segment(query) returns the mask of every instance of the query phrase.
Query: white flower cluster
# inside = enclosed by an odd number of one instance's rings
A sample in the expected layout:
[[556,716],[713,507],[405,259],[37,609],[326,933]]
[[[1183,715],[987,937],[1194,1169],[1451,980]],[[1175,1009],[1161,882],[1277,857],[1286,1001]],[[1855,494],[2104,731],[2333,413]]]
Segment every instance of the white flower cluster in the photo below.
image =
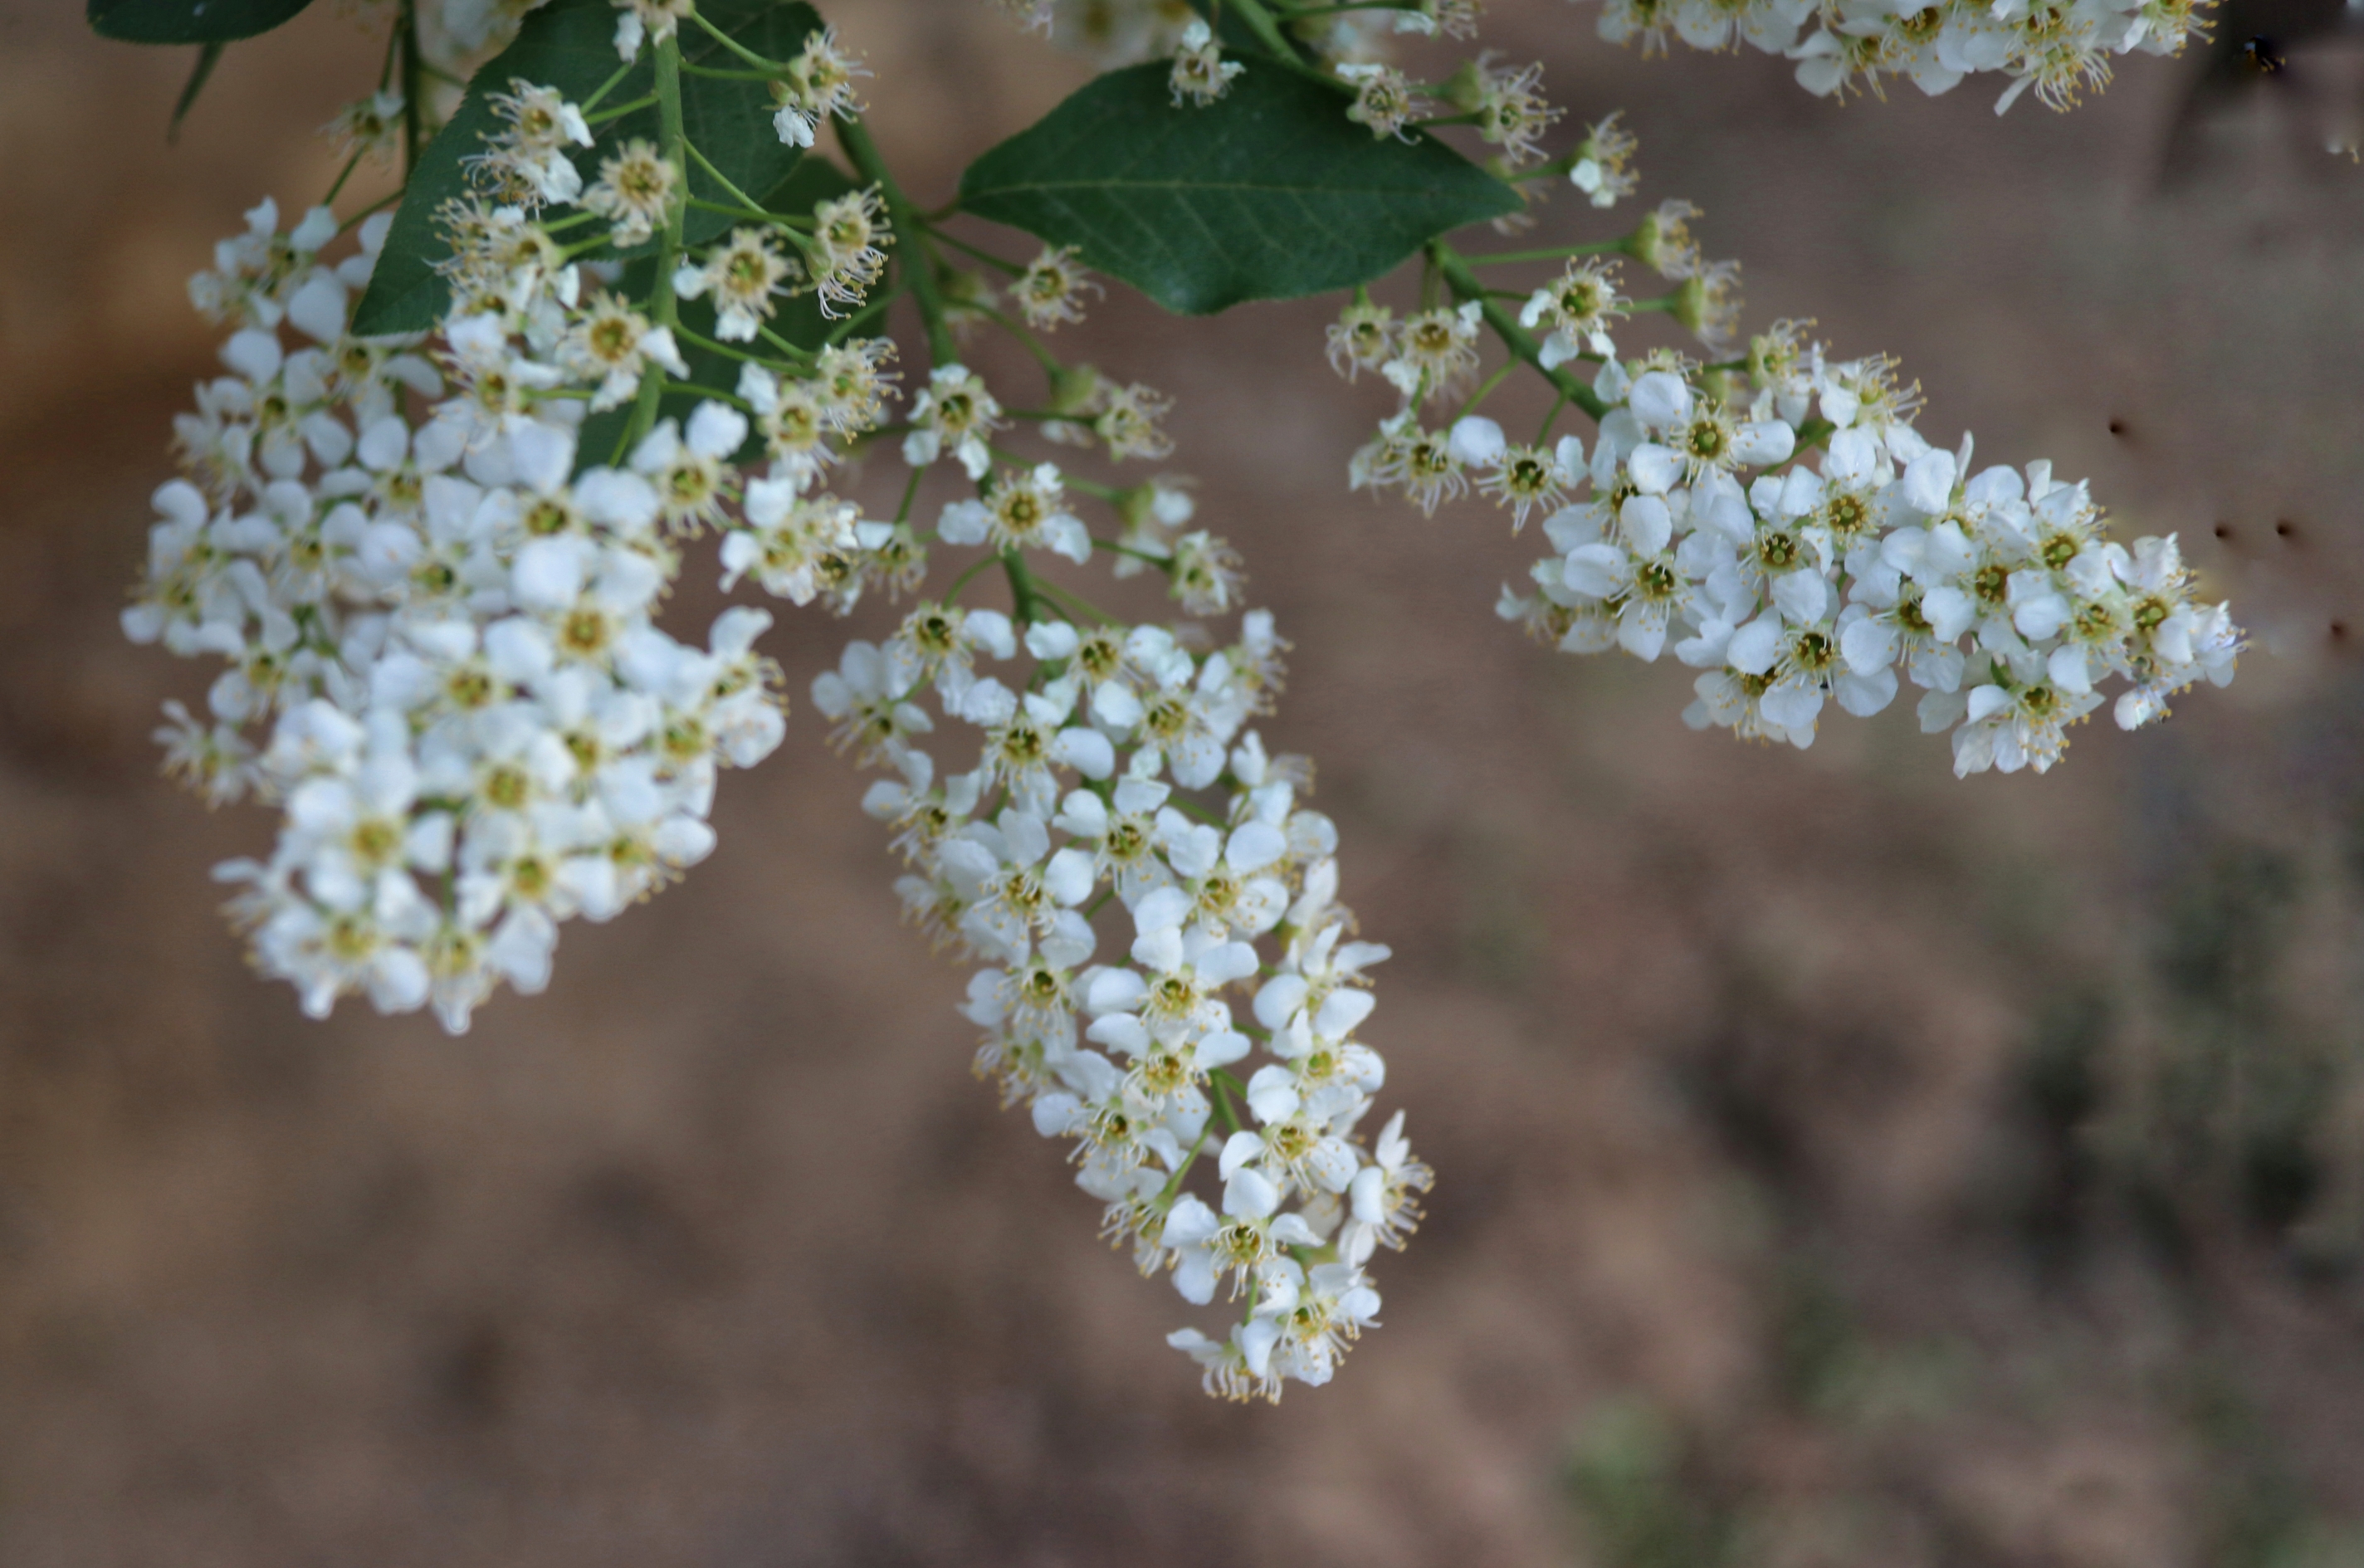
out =
[[[1385,1078],[1382,1059],[1355,1036],[1374,1006],[1364,972],[1388,950],[1352,939],[1353,917],[1339,902],[1335,827],[1300,803],[1310,764],[1269,755],[1250,720],[1272,707],[1283,651],[1268,612],[1248,611],[1232,645],[1209,651],[1196,627],[1128,626],[1066,612],[1071,597],[1038,580],[1025,563],[1054,556],[1079,564],[1119,545],[1094,539],[1068,503],[1065,477],[1049,463],[986,476],[976,496],[945,506],[935,535],[947,545],[982,545],[1010,572],[1017,615],[920,602],[883,645],[855,640],[811,692],[844,747],[891,773],[864,796],[909,868],[897,886],[909,916],[977,962],[964,1011],[986,1034],[976,1060],[1045,1136],[1075,1140],[1080,1186],[1106,1205],[1105,1233],[1129,1242],[1144,1274],[1168,1269],[1185,1298],[1204,1306],[1225,1282],[1245,1308],[1223,1338],[1183,1329],[1170,1339],[1201,1363],[1210,1393],[1277,1398],[1286,1379],[1321,1385],[1379,1307],[1363,1267],[1378,1246],[1400,1246],[1431,1174],[1409,1151],[1399,1114],[1368,1149],[1355,1137]],[[959,455],[999,405],[972,372],[937,366],[906,451],[917,465]],[[1203,532],[1165,548],[1176,597],[1212,613],[1236,606],[1235,572],[1213,592],[1185,559],[1231,556]],[[1188,495],[1154,482],[1126,509],[1136,539],[1189,519]],[[1221,1186],[1210,1202],[1185,1185],[1204,1156]],[[1124,926],[1120,954],[1102,956],[1101,910]],[[942,767],[925,741],[967,729]],[[1123,545],[1135,568],[1155,555]]]
[[1798,83],[1819,95],[1840,94],[1859,80],[1878,94],[1883,75],[1905,75],[1926,95],[1943,94],[1972,72],[2002,72],[2013,79],[1996,105],[2001,114],[2028,89],[2055,109],[2071,106],[2086,86],[2100,87],[2109,79],[2111,54],[2174,54],[2204,28],[2209,0],[1941,0],[1921,6],[1867,0],[1603,0],[1599,32],[1612,42],[1641,41],[1645,53],[1666,50],[1669,33],[1695,49],[1721,50],[1742,43],[1795,60]]
[[814,147],[818,131],[835,114],[859,115],[864,109],[855,90],[854,79],[872,74],[858,58],[840,47],[833,28],[822,27],[810,34],[784,77],[772,83],[770,91],[776,106],[772,122],[781,143],[808,149]]
[[847,504],[808,493],[831,452],[823,436],[876,419],[883,344],[829,350],[810,384],[753,374],[743,384],[773,461],[768,477],[742,477],[731,462],[751,432],[747,416],[717,401],[654,425],[620,466],[576,468],[583,414],[624,400],[644,372],[683,371],[670,335],[597,290],[518,208],[496,209],[454,233],[454,305],[436,340],[352,338],[346,323],[389,225],[380,217],[362,226],[360,253],[330,266],[318,256],[338,228],[325,207],[284,235],[268,202],[190,287],[201,309],[236,328],[222,350],[229,374],[198,388],[197,411],[176,421],[186,477],[160,489],[146,580],[124,623],[133,639],[226,659],[203,724],[174,706],[168,762],[217,803],[256,792],[286,812],[273,855],[222,867],[262,971],[292,983],[315,1016],[358,991],[384,1012],[431,1006],[455,1033],[501,980],[530,993],[546,984],[559,921],[608,918],[707,854],[717,768],[756,762],[782,738],[775,670],[752,648],[770,617],[753,608],[726,611],[702,650],[680,643],[651,622],[680,564],[672,537],[728,521],[725,561],[778,582],[792,553],[809,585],[780,584],[800,601],[827,585],[836,603],[899,568],[894,529],[855,525]]
[[[1474,473],[1480,490],[1511,506],[1520,526],[1536,506],[1556,506],[1578,473],[1539,447],[1512,447],[1500,439],[1476,439],[1421,424],[1422,407],[1458,398],[1477,382],[1482,359],[1484,305],[1477,300],[1432,306],[1402,317],[1359,295],[1327,331],[1328,355],[1333,369],[1351,381],[1372,371],[1401,395],[1401,403],[1349,465],[1353,488],[1399,488],[1426,513],[1467,492]],[[1620,259],[1590,257],[1570,261],[1558,279],[1533,291],[1517,317],[1522,329],[1541,333],[1537,360],[1547,373],[1578,358],[1599,359],[1614,352],[1611,330],[1630,313],[1634,303],[1619,291]],[[1737,262],[1703,262],[1686,226],[1696,210],[1679,201],[1665,203],[1639,226],[1634,248],[1677,285],[1669,311],[1711,346],[1726,344],[1736,329],[1739,307]],[[1470,431],[1492,428],[1491,421],[1479,421]]]
[[[1911,425],[1916,398],[1896,386],[1886,359],[1836,361],[1785,323],[1754,343],[1749,385],[1735,389],[1669,352],[1601,366],[1592,388],[1609,409],[1589,460],[1576,437],[1558,442],[1552,460],[1562,476],[1589,487],[1589,498],[1558,508],[1544,523],[1554,552],[1533,568],[1538,596],[1504,592],[1500,613],[1571,653],[1620,649],[1648,661],[1667,651],[1701,673],[1686,721],[1807,747],[1827,702],[1866,717],[1894,700],[1900,671],[1924,693],[1917,708],[1924,731],[1952,730],[1956,773],[2049,769],[2068,744],[2067,728],[2102,704],[2102,682],[2124,680],[2113,714],[2128,729],[2164,716],[2169,695],[2202,678],[2229,681],[2243,639],[2225,606],[2199,603],[2172,537],[2112,542],[2083,483],[2060,483],[2045,462],[1973,471],[1969,437],[1954,452],[1931,447]],[[1461,450],[1501,449],[1500,430],[1482,417],[1464,420],[1450,439]]]
[[[718,771],[767,756],[785,732],[777,670],[753,648],[770,616],[733,607],[692,648],[653,624],[690,538],[716,533],[724,581],[845,614],[870,589],[916,591],[938,546],[981,552],[942,599],[918,603],[882,646],[857,640],[812,690],[840,744],[889,772],[863,804],[893,827],[908,913],[977,962],[962,1012],[986,1034],[976,1061],[1049,1137],[1073,1140],[1079,1184],[1106,1207],[1105,1229],[1194,1304],[1239,1303],[1227,1333],[1175,1332],[1211,1394],[1277,1399],[1287,1381],[1322,1385],[1380,1307],[1365,1265],[1410,1236],[1433,1178],[1393,1119],[1366,1134],[1385,1063],[1357,1035],[1375,1006],[1366,972],[1389,952],[1353,935],[1329,818],[1305,806],[1311,764],[1269,754],[1252,721],[1273,709],[1284,649],[1267,611],[1243,611],[1240,561],[1171,478],[1119,488],[1009,461],[993,439],[1017,419],[1116,462],[1165,456],[1164,396],[1050,360],[1046,406],[1014,414],[964,364],[937,361],[892,432],[912,473],[893,522],[871,521],[822,481],[889,433],[893,345],[837,330],[797,343],[768,325],[784,294],[814,292],[825,317],[859,305],[887,268],[889,182],[684,248],[683,132],[602,146],[591,115],[553,89],[518,78],[486,97],[498,123],[464,163],[472,188],[439,208],[449,305],[430,333],[362,339],[351,328],[392,220],[372,217],[343,261],[322,254],[342,230],[324,206],[285,234],[267,201],[190,286],[195,304],[233,330],[178,438],[186,474],[158,490],[147,575],[123,624],[133,639],[226,660],[203,722],[168,703],[167,762],[216,804],[254,795],[283,808],[273,853],[217,867],[262,972],[292,984],[314,1017],[359,994],[384,1013],[431,1008],[455,1034],[499,985],[541,990],[565,918],[608,919],[710,853]],[[1036,569],[1050,562],[1160,573],[1186,616],[1239,617],[1236,640],[1214,649],[1200,624],[1120,624]],[[807,147],[865,72],[820,29],[775,83],[770,130]],[[1093,284],[1067,250],[1008,270],[1019,315],[1044,328],[1078,320]],[[691,0],[617,0],[617,46],[627,59],[697,20]],[[1023,331],[950,274],[921,301],[933,346],[965,315]],[[658,240],[663,287],[624,298],[625,267],[584,252]],[[402,103],[383,94],[339,123],[356,155],[389,139]],[[909,521],[928,470],[942,462],[964,485],[923,537]],[[979,570],[1008,575],[1010,614],[953,604]],[[731,390],[695,388],[683,344],[738,364]],[[1104,499],[1121,527],[1096,539],[1069,494]],[[952,753],[924,749],[960,725],[975,734]]]
[[1203,107],[1226,95],[1231,83],[1246,70],[1239,61],[1225,61],[1206,20],[1193,17],[1184,27],[1174,50],[1169,74],[1169,88],[1174,105]]

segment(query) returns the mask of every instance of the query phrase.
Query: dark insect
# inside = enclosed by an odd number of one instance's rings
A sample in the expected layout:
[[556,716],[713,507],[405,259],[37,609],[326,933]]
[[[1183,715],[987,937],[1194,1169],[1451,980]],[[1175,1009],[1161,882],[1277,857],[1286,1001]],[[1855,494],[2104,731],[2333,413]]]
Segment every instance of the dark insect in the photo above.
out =
[[2364,9],[2341,0],[2220,0],[2210,15],[2213,25],[2202,47],[2202,62],[2170,120],[2162,153],[2161,183],[2172,187],[2198,175],[2206,151],[2202,124],[2254,94],[2269,94],[2287,106],[2279,117],[2294,149],[2305,149],[2301,162],[2319,178],[2329,178],[2330,162],[2320,156],[2325,145],[2341,140],[2336,125],[2345,125],[2351,108],[2350,93],[2336,72],[2320,69],[2322,50],[2364,30]]

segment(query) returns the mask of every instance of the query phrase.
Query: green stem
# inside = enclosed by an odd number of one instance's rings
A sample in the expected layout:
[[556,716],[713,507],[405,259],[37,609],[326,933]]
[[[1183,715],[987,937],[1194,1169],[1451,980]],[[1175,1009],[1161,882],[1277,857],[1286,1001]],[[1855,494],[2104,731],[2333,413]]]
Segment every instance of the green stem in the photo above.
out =
[[908,253],[898,256],[895,264],[907,279],[923,324],[931,359],[936,365],[958,362],[958,351],[945,316],[943,301],[933,272],[933,256],[928,242],[928,229],[886,167],[860,117],[841,116],[834,120],[841,144],[860,174],[878,187],[887,207],[890,226],[898,232],[910,236],[914,242]]
[[1597,422],[1607,415],[1608,409],[1592,390],[1562,369],[1545,369],[1540,361],[1540,345],[1534,337],[1519,325],[1516,317],[1498,302],[1485,298],[1485,289],[1469,271],[1468,262],[1441,239],[1430,244],[1427,254],[1437,272],[1459,298],[1479,300],[1484,319],[1514,355],[1535,369],[1557,391]]
[[809,219],[800,220],[758,208],[747,207],[732,203],[721,203],[693,196],[687,199],[689,206],[694,209],[717,213],[737,218],[764,223],[792,230],[807,230],[814,227]]
[[775,330],[759,324],[758,332],[764,340],[789,356],[792,360],[808,362],[815,357],[813,351],[795,343],[778,334]]
[[1066,608],[1082,614],[1105,625],[1120,625],[1118,620],[1079,595],[1046,580],[1037,579],[1032,583],[1036,592],[1059,602]]
[[685,61],[683,68],[685,73],[706,78],[726,80],[747,80],[773,82],[780,79],[777,72],[769,71],[742,71],[700,66]]
[[[684,140],[684,146],[688,155],[728,195],[742,206],[747,215],[759,217],[775,222],[785,222],[779,216],[771,213],[756,199],[739,188],[694,145]],[[708,202],[702,205],[727,211],[730,210]]]
[[1094,538],[1093,542],[1094,549],[1132,558],[1155,567],[1170,574],[1174,568],[1174,563],[1169,558],[1162,557],[1115,541]]
[[362,160],[364,150],[356,150],[342,168],[318,205],[331,206]]
[[1498,173],[1497,177],[1513,184],[1566,179],[1578,159],[1575,152],[1570,152],[1523,172],[1513,173]]
[[859,331],[868,323],[883,316],[891,305],[904,291],[899,284],[875,295],[859,310],[837,322],[831,330],[827,339],[828,343],[834,345]]
[[[1171,1203],[1179,1193],[1188,1175],[1203,1150],[1206,1140],[1206,1133],[1204,1129],[1188,1151],[1181,1163],[1161,1191],[1156,1201],[1161,1207]],[[1114,894],[1112,888],[1103,894],[1092,907],[1095,911]]]
[[[1128,494],[1126,490],[1079,475],[1062,473],[1062,483],[1067,487],[1104,502],[1116,503]],[[1019,461],[1013,457],[1012,462]]]
[[1013,617],[1022,625],[1035,621],[1034,607],[1038,593],[1035,582],[1017,550],[1006,550],[998,556],[1010,587],[1013,602]]
[[1204,806],[1182,796],[1176,795],[1169,799],[1166,804],[1174,806],[1187,815],[1194,817],[1206,824],[1221,827],[1228,825],[1223,818]]
[[736,346],[706,337],[682,326],[676,321],[672,328],[676,338],[696,346],[743,362],[752,363],[770,368],[795,370],[787,362],[772,359]]
[[931,237],[1013,276],[1022,275],[1028,270],[1023,266],[969,243],[944,230],[929,221],[927,227]]
[[584,116],[587,125],[604,124],[648,107],[656,103],[655,95],[651,95],[594,113],[586,109]]
[[1464,256],[1459,259],[1468,265],[1476,266],[1520,263],[1571,258],[1580,256],[1623,252],[1626,244],[1622,239],[1603,242],[1518,251]]
[[1565,389],[1560,389],[1544,419],[1533,444],[1539,448],[1544,446],[1561,410],[1568,401],[1567,395]]
[[898,526],[908,523],[925,470],[915,466],[911,472],[903,493],[894,522]]
[[[988,306],[977,306],[978,311],[1017,339],[1054,380],[1065,370],[1065,365],[1029,328],[1002,312]],[[1071,415],[1058,415],[1054,417],[1075,417]]]
[[[1063,485],[1098,498],[1112,499],[1120,494],[1116,489],[1068,473],[1062,470],[1061,480]],[[1031,469],[1040,460],[1029,458],[998,443],[988,443],[987,450],[996,461],[1021,472]],[[1070,416],[1056,416],[1060,417],[1074,417]]]
[[1302,58],[1282,31],[1277,21],[1259,0],[1232,0],[1234,12],[1277,61],[1302,66]]
[[376,200],[341,222],[337,232],[340,235],[355,227],[378,211],[399,201],[403,194],[402,188],[397,188]]
[[1232,1089],[1237,1086],[1238,1080],[1225,1069],[1218,1068],[1210,1073],[1210,1084],[1216,1091],[1218,1114],[1230,1133],[1235,1134],[1242,1130],[1241,1122],[1231,1097]]
[[[955,601],[962,591],[979,573],[997,562],[997,558],[989,555],[981,558],[974,562],[956,578],[945,593],[942,602],[948,605]],[[919,473],[916,470],[914,476],[915,482]]]
[[586,99],[577,106],[587,117],[613,89],[620,83],[632,70],[634,62],[627,61],[613,73]]
[[753,52],[710,21],[700,12],[693,10],[689,16],[692,20],[731,52],[751,65],[773,77],[782,76],[791,69],[786,65],[773,61]]
[[[675,168],[676,193],[670,203],[656,254],[650,317],[654,325],[671,328],[679,323],[672,277],[682,248],[686,214],[687,171],[683,154],[686,146],[681,97],[679,41],[676,36],[656,46],[654,68],[660,120],[661,155]],[[619,453],[628,451],[655,424],[665,376],[653,365],[643,373],[633,412],[619,439]]]
[[396,65],[399,55],[402,34],[401,17],[398,13],[395,25],[389,31],[385,50],[382,58],[381,70],[376,89],[382,93],[394,82]]
[[1507,361],[1478,387],[1455,417],[1454,423],[1472,414],[1482,403],[1520,363],[1517,359]]

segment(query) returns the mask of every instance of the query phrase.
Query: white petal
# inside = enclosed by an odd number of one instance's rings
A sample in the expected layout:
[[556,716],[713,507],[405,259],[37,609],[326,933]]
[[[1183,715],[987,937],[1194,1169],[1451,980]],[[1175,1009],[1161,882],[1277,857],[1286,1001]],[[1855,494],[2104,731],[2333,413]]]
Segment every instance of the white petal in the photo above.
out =
[[[1266,1218],[1277,1208],[1281,1198],[1280,1190],[1275,1183],[1253,1166],[1242,1165],[1232,1173],[1226,1180],[1223,1197],[1223,1211],[1226,1216],[1252,1220]],[[1253,1134],[1236,1135],[1226,1147],[1224,1157],[1228,1163],[1232,1147],[1243,1136],[1253,1138]]]

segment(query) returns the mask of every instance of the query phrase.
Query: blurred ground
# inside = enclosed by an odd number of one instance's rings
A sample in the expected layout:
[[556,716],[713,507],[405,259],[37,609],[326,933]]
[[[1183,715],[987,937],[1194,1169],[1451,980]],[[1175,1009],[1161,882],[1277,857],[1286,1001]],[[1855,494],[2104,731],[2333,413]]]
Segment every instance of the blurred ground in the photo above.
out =
[[[1366,930],[1394,944],[1372,1033],[1441,1186],[1412,1250],[1382,1261],[1388,1318],[1333,1385],[1270,1410],[1212,1405],[1160,1340],[1175,1303],[1104,1250],[1056,1155],[968,1076],[958,976],[898,924],[881,840],[802,703],[782,754],[723,787],[720,854],[665,896],[606,928],[569,927],[550,995],[496,1001],[464,1040],[350,1006],[320,1026],[244,973],[206,868],[267,842],[263,813],[206,810],[154,776],[152,714],[203,676],[116,635],[173,413],[210,360],[181,282],[262,190],[299,206],[328,175],[316,128],[372,69],[374,44],[328,6],[229,58],[175,149],[161,134],[185,60],[96,43],[55,0],[0,2],[0,1564],[321,1564],[1281,1563],[2315,1568],[2364,1562],[2364,1078],[2357,1065],[2364,734],[2357,660],[2364,173],[2318,155],[2287,99],[2236,93],[2161,167],[2189,64],[2139,61],[2079,113],[1990,115],[1987,91],[1834,106],[1800,94],[1778,61],[1622,54],[1556,0],[1500,0],[1488,41],[1547,61],[1554,95],[1587,117],[1623,105],[1642,137],[1646,195],[1697,199],[1710,251],[1745,255],[1754,321],[1812,315],[1843,351],[1892,350],[1931,392],[1924,431],[2009,462],[2048,453],[2144,531],[2175,531],[2268,646],[2151,734],[2089,728],[2053,776],[1957,782],[1905,711],[1835,725],[1803,756],[1685,731],[1681,672],[1548,656],[1506,635],[1489,605],[1533,549],[1474,507],[1433,521],[1349,499],[1343,465],[1379,406],[1322,368],[1317,306],[1258,306],[1202,324],[1113,303],[1079,339],[1097,361],[1177,395],[1178,459],[1298,647],[1275,744],[1314,754]],[[961,152],[1028,122],[1079,77],[977,6],[870,0],[832,13],[874,61],[879,135],[923,196],[948,190]],[[770,639],[798,694],[850,628],[791,615]],[[714,608],[693,571],[683,623]]]

